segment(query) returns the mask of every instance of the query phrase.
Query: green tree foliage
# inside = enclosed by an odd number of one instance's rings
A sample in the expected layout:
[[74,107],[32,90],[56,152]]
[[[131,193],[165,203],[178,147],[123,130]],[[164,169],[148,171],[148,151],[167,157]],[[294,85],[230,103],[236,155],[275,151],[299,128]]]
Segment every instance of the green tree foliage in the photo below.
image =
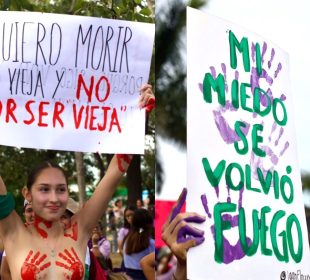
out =
[[[185,40],[186,6],[190,6],[194,8],[199,8],[206,4],[206,0],[181,1],[179,0],[169,0],[164,3],[161,8],[156,9],[156,35],[155,39],[156,59],[155,71],[156,81],[156,133],[163,137],[176,142],[182,145],[186,145],[186,64],[185,51],[186,53]],[[157,156],[157,170],[156,174],[157,178],[157,191],[161,191],[162,177],[162,170],[160,160]]]

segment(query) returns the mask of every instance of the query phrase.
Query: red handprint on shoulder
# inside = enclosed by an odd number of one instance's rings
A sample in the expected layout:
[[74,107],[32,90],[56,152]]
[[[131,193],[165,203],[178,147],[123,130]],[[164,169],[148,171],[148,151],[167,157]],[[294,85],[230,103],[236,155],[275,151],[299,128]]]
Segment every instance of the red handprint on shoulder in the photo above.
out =
[[68,230],[68,231],[71,230],[71,233],[66,232],[64,235],[65,237],[69,237],[76,241],[77,241],[78,237],[78,225],[76,221],[75,224],[74,222],[72,226],[71,224],[71,226]]
[[124,173],[127,169],[127,168],[131,161],[133,157],[132,155],[122,154],[117,154],[117,159],[118,167],[120,171],[120,172]]
[[34,252],[30,250],[22,267],[21,268],[21,278],[24,280],[35,280],[41,271],[45,270],[45,269],[51,265],[51,261],[44,264],[41,263],[46,259],[47,255],[46,254],[42,255],[39,259],[40,253],[41,252],[38,252],[33,256],[31,260],[30,259]]
[[64,253],[60,252],[58,255],[62,260],[66,262],[67,263],[59,262],[61,261],[56,261],[56,265],[60,267],[62,267],[69,271],[71,273],[65,273],[65,275],[66,279],[71,280],[81,280],[83,279],[84,271],[84,267],[81,261],[75,251],[71,246],[71,250],[72,254],[66,249],[65,248]]

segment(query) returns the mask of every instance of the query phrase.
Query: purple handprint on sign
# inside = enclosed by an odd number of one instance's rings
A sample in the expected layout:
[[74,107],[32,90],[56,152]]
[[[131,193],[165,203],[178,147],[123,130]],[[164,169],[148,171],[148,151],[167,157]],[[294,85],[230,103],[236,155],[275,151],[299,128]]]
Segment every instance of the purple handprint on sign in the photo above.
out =
[[[221,240],[216,240],[216,230],[218,230],[214,224],[210,227],[214,240],[215,240],[215,244],[219,243],[223,244],[222,247],[222,251],[217,249],[215,251],[215,259],[226,264],[232,263],[233,261],[242,259],[246,256],[242,249],[240,240],[237,241],[237,243],[233,244],[223,235]],[[231,228],[238,228],[239,224],[239,215],[223,214],[222,220],[231,224]],[[208,218],[212,218],[212,215],[209,209],[207,197],[204,193],[201,197],[201,201],[205,211],[208,216]],[[242,206],[243,192],[244,188],[241,188],[239,192],[238,207],[238,211]],[[227,202],[231,204],[230,190],[227,186]],[[217,198],[219,199],[219,187],[214,187]],[[246,239],[249,246],[253,241],[249,238]]]

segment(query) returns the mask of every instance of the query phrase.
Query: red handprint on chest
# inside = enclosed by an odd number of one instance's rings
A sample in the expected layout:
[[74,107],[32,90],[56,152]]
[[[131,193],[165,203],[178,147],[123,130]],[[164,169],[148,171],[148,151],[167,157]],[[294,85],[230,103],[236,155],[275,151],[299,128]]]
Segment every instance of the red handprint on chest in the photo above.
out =
[[45,269],[51,265],[51,262],[44,263],[42,262],[46,259],[47,255],[45,254],[40,257],[40,252],[37,252],[32,258],[33,252],[31,249],[25,260],[21,269],[21,278],[24,280],[34,280],[38,278],[41,271],[45,270]]
[[61,260],[62,261],[56,261],[56,266],[58,266],[64,268],[67,270],[64,274],[67,280],[81,280],[83,279],[84,271],[84,267],[82,263],[74,249],[74,248],[71,247],[70,252],[66,249],[64,251],[59,253],[58,256]]

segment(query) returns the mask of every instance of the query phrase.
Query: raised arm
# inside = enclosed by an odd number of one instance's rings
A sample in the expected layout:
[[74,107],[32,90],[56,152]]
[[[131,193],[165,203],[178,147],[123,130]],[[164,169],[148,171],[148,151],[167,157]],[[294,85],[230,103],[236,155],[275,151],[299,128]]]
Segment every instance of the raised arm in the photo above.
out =
[[[90,232],[100,218],[105,212],[107,208],[108,204],[112,197],[114,193],[116,188],[120,181],[123,175],[127,170],[132,159],[132,155],[119,155],[114,155],[109,165],[105,175],[101,180],[96,189],[93,195],[82,210],[78,213],[77,217],[81,226],[87,231],[85,232]],[[145,85],[140,89],[139,108],[146,108],[148,114],[153,108],[155,103],[155,99],[150,85]]]
[[109,165],[105,175],[101,180],[97,186],[95,191],[92,196],[78,215],[80,215],[80,224],[85,228],[87,232],[90,232],[97,223],[100,218],[105,212],[109,202],[114,194],[115,190],[121,179],[123,175],[127,170],[129,166],[132,156],[130,155],[114,155]]
[[0,239],[1,239],[5,240],[8,235],[12,235],[17,227],[17,225],[21,225],[21,221],[20,219],[14,210],[15,208],[15,203],[13,195],[10,193],[8,193],[5,185],[3,181],[1,175],[0,177]]

